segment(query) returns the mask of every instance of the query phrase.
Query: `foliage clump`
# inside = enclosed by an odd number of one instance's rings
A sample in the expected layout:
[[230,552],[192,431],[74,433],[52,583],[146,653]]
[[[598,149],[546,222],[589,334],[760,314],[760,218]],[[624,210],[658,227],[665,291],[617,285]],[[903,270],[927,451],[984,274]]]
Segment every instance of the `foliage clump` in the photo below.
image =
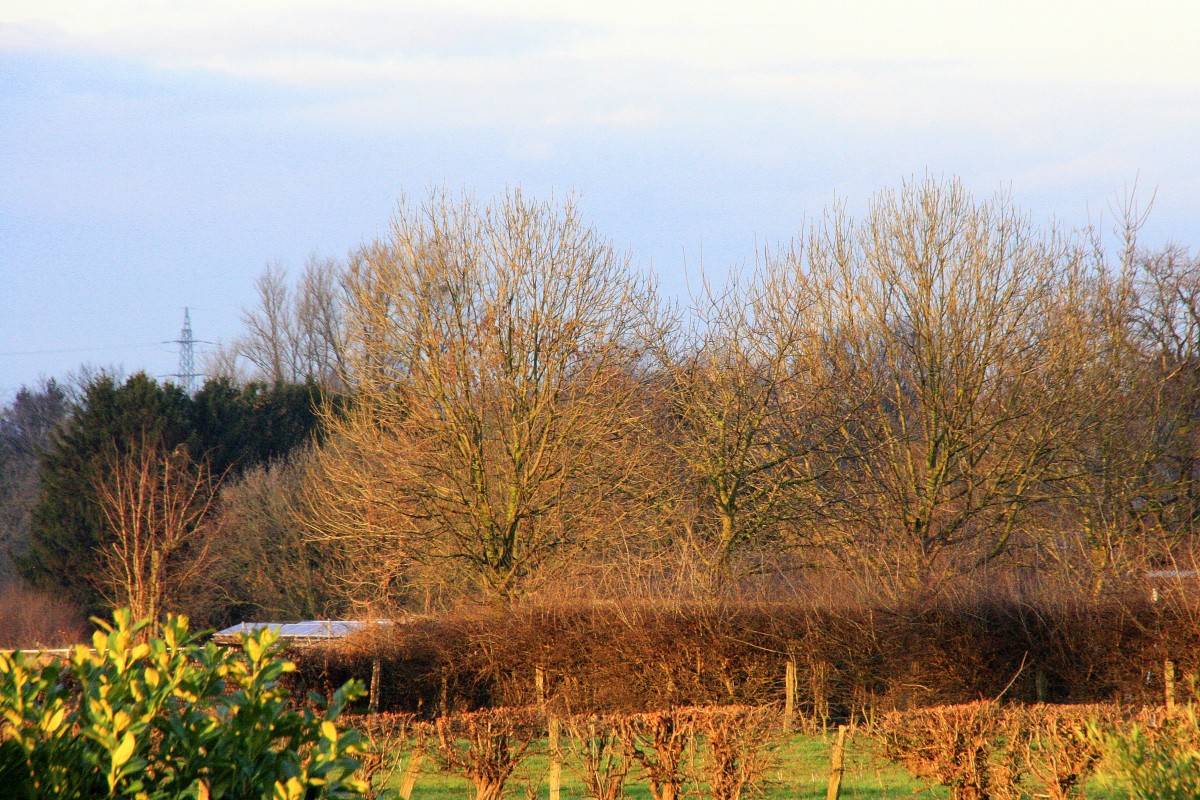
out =
[[1090,733],[1092,739],[1106,747],[1118,780],[1124,784],[1133,800],[1171,800],[1200,797],[1200,720],[1194,700],[1196,689],[1193,681],[1193,700],[1175,712],[1159,707],[1144,710],[1127,730],[1115,731],[1093,728]]
[[87,797],[129,797],[149,800],[225,798],[287,800],[360,797],[364,786],[354,775],[360,738],[356,732],[340,730],[334,722],[346,703],[362,694],[361,685],[351,682],[340,688],[322,713],[294,707],[279,680],[295,666],[277,655],[277,635],[265,627],[242,638],[240,650],[222,649],[211,643],[201,646],[183,616],[170,617],[157,637],[147,637],[149,621],[134,621],[127,610],[116,611],[111,625],[101,622],[91,649],[78,645],[67,662],[45,662],[30,653],[0,654],[0,782],[9,797],[44,800]]

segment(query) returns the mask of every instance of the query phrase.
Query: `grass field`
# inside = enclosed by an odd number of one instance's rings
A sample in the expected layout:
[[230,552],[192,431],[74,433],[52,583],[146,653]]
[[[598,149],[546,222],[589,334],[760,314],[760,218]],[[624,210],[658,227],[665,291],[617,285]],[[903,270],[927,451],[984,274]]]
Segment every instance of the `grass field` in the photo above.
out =
[[[768,779],[763,796],[770,800],[824,798],[829,774],[829,755],[833,737],[797,735],[784,742],[776,754],[776,763],[767,774]],[[842,797],[867,800],[890,797],[935,798],[948,796],[946,790],[939,788],[930,789],[915,781],[902,768],[874,755],[869,741],[864,737],[848,739],[845,774],[842,785]],[[413,793],[414,800],[460,800],[469,797],[468,782],[459,776],[440,771],[428,760]],[[536,787],[538,797],[547,798],[548,790],[545,784],[548,762],[543,744],[540,750],[524,764],[511,784],[511,797],[524,798]],[[583,798],[583,788],[568,762],[563,769],[562,794],[563,798]],[[626,784],[626,797],[632,800],[650,800],[649,786],[639,779],[635,767]]]
[[[781,744],[776,753],[775,765],[770,769],[761,797],[765,800],[825,800],[833,735],[795,735]],[[848,738],[841,796],[846,800],[876,800],[880,798],[945,798],[950,795],[944,787],[932,787],[915,780],[901,767],[877,755],[872,741],[865,734]],[[413,800],[462,800],[471,796],[468,782],[459,776],[437,770],[432,761],[427,761],[413,792]],[[548,763],[543,742],[541,749],[523,765],[509,786],[509,797],[518,798],[548,798],[546,782]],[[1089,782],[1086,796],[1094,800],[1119,800],[1127,796],[1109,777],[1102,775]],[[568,763],[563,769],[562,794],[563,799],[584,797],[582,785]],[[626,784],[626,797],[630,800],[651,800],[648,786],[639,778],[635,767]],[[684,796],[697,797],[696,786],[687,786]],[[706,795],[702,786],[699,796]]]

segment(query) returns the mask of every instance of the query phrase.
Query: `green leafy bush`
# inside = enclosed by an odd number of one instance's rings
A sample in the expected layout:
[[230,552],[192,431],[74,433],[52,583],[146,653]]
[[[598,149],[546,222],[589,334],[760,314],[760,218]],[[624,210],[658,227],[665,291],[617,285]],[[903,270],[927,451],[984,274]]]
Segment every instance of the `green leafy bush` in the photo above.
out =
[[334,721],[345,704],[363,693],[356,681],[341,687],[323,713],[293,708],[279,679],[295,666],[278,656],[277,635],[264,628],[243,638],[241,650],[225,650],[210,643],[201,647],[184,617],[171,617],[154,638],[147,637],[149,622],[133,622],[128,611],[116,611],[112,625],[102,623],[90,649],[78,645],[68,662],[45,662],[22,652],[0,655],[0,782],[9,797],[34,799],[128,797],[148,800],[221,798],[287,800],[360,797],[365,786],[354,775],[360,739],[356,732],[339,730]]
[[[1106,740],[1117,776],[1124,783],[1135,800],[1180,800],[1200,797],[1200,726],[1195,705],[1190,703],[1174,716],[1167,716],[1162,709],[1155,709],[1149,718],[1123,732],[1109,734]],[[1095,732],[1093,738],[1099,739],[1102,734]]]

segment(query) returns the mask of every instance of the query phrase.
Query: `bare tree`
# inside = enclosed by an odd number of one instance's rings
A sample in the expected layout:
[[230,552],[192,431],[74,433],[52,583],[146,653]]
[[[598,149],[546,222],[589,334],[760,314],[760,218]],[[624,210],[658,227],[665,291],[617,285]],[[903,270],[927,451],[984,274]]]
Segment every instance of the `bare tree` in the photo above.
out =
[[275,619],[308,619],[325,617],[337,610],[323,554],[304,535],[303,483],[311,456],[309,448],[303,448],[274,463],[259,465],[224,483],[213,520],[212,544],[214,563],[211,573],[213,585],[220,587],[223,608]]
[[271,381],[277,383],[293,380],[299,371],[299,334],[292,310],[291,290],[287,282],[286,271],[279,263],[270,264],[255,282],[259,299],[259,309],[243,312],[242,320],[248,331],[239,346],[240,353],[255,365],[259,371]]
[[300,361],[304,378],[336,388],[341,388],[340,378],[346,372],[344,316],[345,288],[343,282],[345,274],[343,265],[335,259],[309,258],[299,280],[294,295],[294,314],[296,318]]
[[220,348],[209,357],[206,370],[209,374],[241,378],[243,360],[250,364],[250,377],[275,383],[301,383],[312,381],[337,388],[344,369],[343,269],[337,260],[310,257],[294,287],[289,283],[286,269],[278,263],[269,264],[256,281],[257,308],[243,310],[242,319],[246,331],[227,346]]
[[1164,411],[1162,383],[1136,326],[1139,301],[1135,265],[1126,263],[1113,270],[1099,257],[1081,295],[1076,314],[1054,323],[1062,339],[1075,343],[1078,349],[1073,406],[1075,435],[1061,453],[1059,501],[1042,510],[1041,534],[1037,552],[1068,572],[1075,572],[1098,594],[1111,576],[1124,572],[1153,552],[1159,537],[1161,505],[1158,501],[1155,475],[1162,450],[1160,420]]
[[747,280],[735,275],[719,290],[706,283],[703,292],[694,299],[684,328],[669,323],[657,325],[656,358],[664,377],[661,434],[665,447],[681,461],[685,475],[683,490],[695,496],[691,514],[682,520],[699,561],[707,565],[706,579],[716,587],[738,576],[737,556],[745,552],[755,556],[740,569],[759,569],[764,555],[788,545],[787,527],[800,520],[812,521],[825,503],[817,483],[841,455],[842,430],[852,409],[840,385],[842,379],[825,358],[823,338],[816,316],[817,288],[803,272],[801,252],[795,247],[767,254]]
[[929,180],[877,196],[866,219],[856,224],[836,210],[812,231],[808,252],[811,272],[820,285],[826,323],[839,358],[850,357],[859,365],[846,389],[861,399],[861,413],[845,435],[856,456],[844,462],[834,489],[844,498],[847,553],[856,560],[874,564],[904,587],[923,591],[936,587],[939,574],[1002,554],[1034,505],[1054,495],[1063,450],[1075,432],[1079,342],[1058,322],[1073,315],[1086,253],[1055,235],[1040,233],[1002,197],[978,205],[958,183]]
[[1092,231],[1093,266],[1076,332],[1068,338],[1080,344],[1077,408],[1080,436],[1068,453],[1066,513],[1049,521],[1058,523],[1058,531],[1047,538],[1045,552],[1070,569],[1083,568],[1093,592],[1098,594],[1111,576],[1128,573],[1147,559],[1168,556],[1174,546],[1194,533],[1197,506],[1197,417],[1200,407],[1200,262],[1175,245],[1152,253],[1139,248],[1138,233],[1149,212],[1138,208],[1130,197],[1118,212],[1117,249],[1106,248],[1097,231]]
[[101,460],[96,493],[109,539],[100,552],[100,573],[95,577],[104,596],[115,607],[129,607],[135,618],[147,618],[157,623],[168,604],[179,600],[209,565],[206,535],[216,484],[205,464],[194,462],[183,445],[167,453],[155,441],[146,438],[122,453],[113,447]]
[[355,394],[349,410],[326,414],[327,442],[319,451],[320,479],[313,482],[314,534],[357,552],[368,541],[389,540],[407,580],[446,581],[499,600],[518,595],[546,568],[577,554],[588,533],[609,524],[617,509],[609,502],[622,487],[622,459],[609,457],[625,442],[641,358],[634,335],[646,291],[629,271],[626,259],[581,223],[574,203],[539,205],[514,192],[488,208],[435,193],[420,208],[402,203],[389,238],[365,249],[351,266],[348,286],[346,376]]
[[1156,382],[1152,389],[1157,392],[1156,428],[1158,451],[1156,465],[1157,489],[1152,498],[1160,515],[1164,530],[1176,539],[1195,535],[1200,517],[1200,258],[1177,246],[1170,246],[1158,252],[1140,254],[1136,329]]

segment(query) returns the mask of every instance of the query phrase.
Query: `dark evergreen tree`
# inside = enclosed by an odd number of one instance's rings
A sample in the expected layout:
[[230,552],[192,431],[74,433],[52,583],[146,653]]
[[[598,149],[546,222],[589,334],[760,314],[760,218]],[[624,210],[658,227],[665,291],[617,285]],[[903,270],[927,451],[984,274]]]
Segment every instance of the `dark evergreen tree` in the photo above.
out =
[[237,474],[251,467],[280,459],[298,446],[309,442],[316,425],[316,408],[321,399],[321,388],[315,384],[274,384],[254,383],[239,385],[226,378],[208,380],[192,401],[192,421],[193,429],[216,474],[231,472]]
[[61,594],[89,613],[100,612],[103,602],[93,582],[97,549],[104,544],[100,513],[94,489],[98,458],[106,449],[115,448],[121,454],[140,439],[155,440],[167,449],[190,443],[189,399],[182,390],[171,384],[161,384],[139,372],[120,384],[111,375],[101,375],[86,385],[67,422],[54,434],[41,462],[41,485],[33,515],[28,548],[16,561],[22,574],[33,587]]
[[281,458],[296,446],[309,440],[316,423],[315,407],[321,390],[312,386],[250,384],[242,387],[223,379],[211,380],[192,398],[174,384],[158,382],[140,372],[122,383],[105,374],[87,384],[67,421],[53,437],[42,458],[40,489],[32,517],[28,549],[16,560],[22,576],[35,587],[61,594],[91,614],[103,610],[103,601],[94,583],[98,548],[105,547],[105,535],[95,493],[96,475],[103,453],[125,453],[139,442],[154,442],[166,452],[184,445],[193,458],[207,460],[214,475],[233,476],[253,466]]

